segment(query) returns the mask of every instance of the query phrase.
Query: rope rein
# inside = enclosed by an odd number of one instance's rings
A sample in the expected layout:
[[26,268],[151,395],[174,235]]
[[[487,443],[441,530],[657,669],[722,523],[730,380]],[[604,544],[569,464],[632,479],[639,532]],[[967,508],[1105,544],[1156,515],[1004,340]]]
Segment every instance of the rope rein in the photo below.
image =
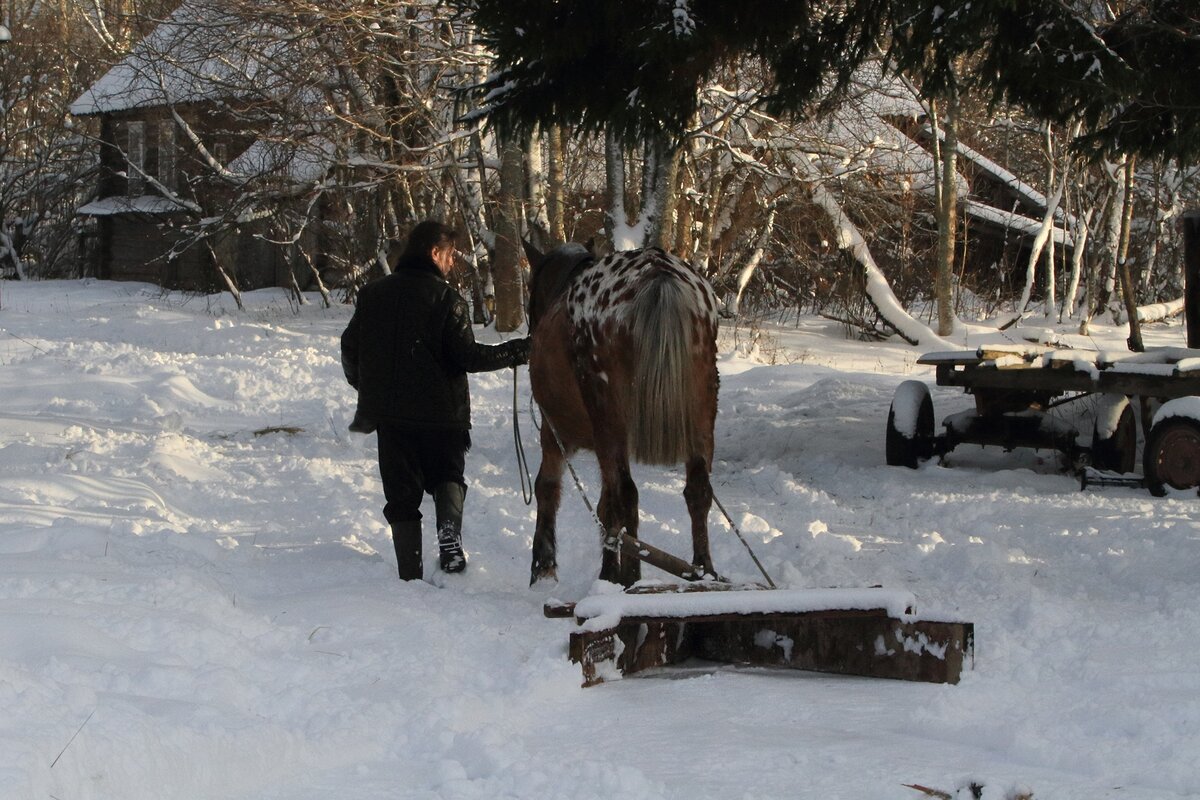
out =
[[544,426],[549,429],[564,459],[565,464],[572,477],[575,486],[591,516],[601,534],[603,548],[615,552],[619,564],[620,554],[619,540],[620,534],[612,536],[599,518],[597,513],[575,468],[555,427],[549,418],[542,414],[542,423],[538,422],[533,411],[534,402],[531,396],[530,403],[530,416],[540,436]]
[[763,576],[770,588],[775,589],[777,587],[759,560],[751,547],[730,515],[714,492],[713,493],[713,500],[724,516],[733,531],[744,546],[749,554],[752,560]]
[[528,466],[527,458],[521,436],[518,415],[518,374],[519,368],[513,366],[513,404],[512,415],[514,438],[522,496],[526,506],[531,505],[534,497],[534,489]]

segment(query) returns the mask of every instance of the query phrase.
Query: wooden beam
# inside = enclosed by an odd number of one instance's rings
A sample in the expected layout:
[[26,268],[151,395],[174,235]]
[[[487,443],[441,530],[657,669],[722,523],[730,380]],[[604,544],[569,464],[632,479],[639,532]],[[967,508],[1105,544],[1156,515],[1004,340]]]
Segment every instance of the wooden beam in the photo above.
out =
[[712,580],[725,581],[720,576],[706,575],[701,572],[699,567],[638,539],[621,533],[620,543],[622,556],[633,557],[658,568],[670,574],[688,581]]
[[571,634],[570,657],[582,666],[584,686],[592,686],[610,679],[697,658],[726,662],[925,682],[958,683],[964,668],[973,668],[974,632],[970,622],[906,621],[889,617],[883,609],[862,611],[835,610],[787,614],[718,615],[702,618],[629,618],[602,630],[581,630]]

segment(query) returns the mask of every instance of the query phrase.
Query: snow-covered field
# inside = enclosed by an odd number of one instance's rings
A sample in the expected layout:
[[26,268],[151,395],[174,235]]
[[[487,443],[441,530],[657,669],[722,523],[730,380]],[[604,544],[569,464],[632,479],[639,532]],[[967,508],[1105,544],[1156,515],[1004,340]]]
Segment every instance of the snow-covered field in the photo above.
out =
[[[580,669],[565,658],[570,621],[543,619],[542,602],[587,595],[600,561],[589,514],[569,483],[563,488],[559,585],[535,591],[526,586],[534,512],[522,500],[512,434],[513,372],[472,377],[475,429],[468,465],[467,574],[446,579],[433,568],[432,534],[427,532],[427,584],[396,581],[372,438],[346,433],[353,397],[341,376],[336,342],[351,309],[292,308],[283,292],[252,292],[244,314],[226,297],[187,297],[140,284],[45,282],[0,285],[0,797],[20,800],[516,798],[520,800],[798,798],[864,800],[923,797],[909,783],[953,793],[975,780],[989,797],[1173,799],[1200,795],[1200,500],[1125,488],[1082,491],[1051,454],[963,448],[914,472],[883,465],[885,421],[893,390],[905,378],[934,379],[907,345],[849,342],[835,324],[804,318],[798,326],[724,331],[715,489],[778,584],[791,588],[884,586],[912,591],[927,617],[943,613],[975,622],[977,666],[956,686],[712,667],[579,689]],[[645,539],[674,553],[690,554],[679,471],[638,468]],[[759,579],[744,549],[715,512],[712,525],[716,564],[734,580]],[[524,369],[518,383],[521,433],[536,470],[537,452]],[[937,417],[969,407],[969,396],[935,387]],[[1148,343],[1183,345],[1178,325],[1148,330]],[[1102,327],[1094,344],[1120,349],[1125,332]],[[581,458],[582,478],[594,494],[597,471]]]

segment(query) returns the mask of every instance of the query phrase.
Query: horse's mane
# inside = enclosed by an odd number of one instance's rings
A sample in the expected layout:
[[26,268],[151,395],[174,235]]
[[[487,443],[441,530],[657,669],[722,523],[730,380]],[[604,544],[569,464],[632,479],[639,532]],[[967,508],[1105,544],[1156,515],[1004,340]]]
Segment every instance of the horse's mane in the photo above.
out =
[[532,333],[538,321],[560,297],[564,295],[572,279],[596,259],[591,251],[583,245],[575,243],[569,243],[558,246],[547,253],[537,263],[531,265],[530,292],[528,314],[529,331]]

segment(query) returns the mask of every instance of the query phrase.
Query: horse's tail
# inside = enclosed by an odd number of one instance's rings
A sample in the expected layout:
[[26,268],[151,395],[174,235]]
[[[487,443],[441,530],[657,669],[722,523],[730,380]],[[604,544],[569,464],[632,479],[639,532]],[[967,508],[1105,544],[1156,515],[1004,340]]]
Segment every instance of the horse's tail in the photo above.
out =
[[638,349],[633,386],[629,396],[629,447],[633,459],[642,463],[668,465],[682,463],[697,450],[697,422],[694,411],[695,367],[690,345],[704,311],[698,307],[698,297],[691,287],[666,270],[649,277],[633,300],[628,319],[634,347]]

